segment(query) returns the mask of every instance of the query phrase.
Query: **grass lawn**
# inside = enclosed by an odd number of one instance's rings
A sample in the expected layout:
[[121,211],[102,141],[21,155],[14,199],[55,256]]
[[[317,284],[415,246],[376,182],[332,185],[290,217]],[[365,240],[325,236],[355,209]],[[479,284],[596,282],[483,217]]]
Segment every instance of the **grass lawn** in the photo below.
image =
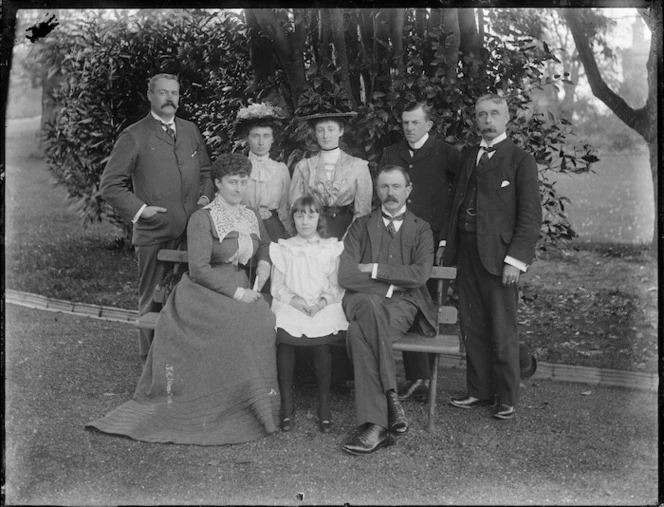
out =
[[433,433],[426,432],[426,405],[411,402],[404,405],[411,427],[407,435],[399,437],[397,444],[367,457],[348,456],[340,448],[356,424],[352,397],[330,393],[334,425],[332,434],[322,435],[317,428],[315,388],[296,388],[294,430],[240,445],[210,446],[152,444],[86,430],[83,426],[130,399],[141,371],[134,342],[135,330],[129,325],[8,305],[6,316],[6,411],[5,492],[7,505],[343,505],[469,505],[654,505],[657,501],[657,393],[539,380],[525,381],[516,419],[506,422],[490,418],[490,407],[467,411],[448,407],[447,399],[464,391],[464,374],[462,369],[442,369],[438,393],[437,426]]
[[[549,362],[652,372],[657,371],[657,262],[641,244],[651,236],[653,211],[646,203],[651,200],[647,159],[638,155],[629,159],[611,157],[597,167],[597,175],[582,176],[571,185],[561,179],[561,189],[572,198],[571,217],[581,236],[574,250],[543,255],[523,278],[523,302],[520,315],[522,339],[532,347],[540,360]],[[9,120],[7,132],[6,251],[6,284],[8,288],[74,301],[135,309],[137,299],[136,264],[133,254],[112,249],[119,231],[107,224],[99,224],[84,230],[75,215],[64,206],[65,191],[54,186],[42,159],[37,156],[35,133],[40,118]],[[626,166],[632,176],[625,179]]]

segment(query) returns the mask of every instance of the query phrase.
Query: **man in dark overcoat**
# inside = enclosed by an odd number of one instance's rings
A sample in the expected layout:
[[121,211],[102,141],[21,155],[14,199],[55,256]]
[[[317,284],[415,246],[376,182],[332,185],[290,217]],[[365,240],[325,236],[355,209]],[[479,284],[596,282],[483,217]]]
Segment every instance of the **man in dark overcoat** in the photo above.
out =
[[[152,109],[147,116],[126,128],[119,136],[103,172],[100,185],[103,198],[126,220],[133,223],[133,242],[138,260],[139,282],[139,315],[159,310],[159,305],[153,302],[154,287],[165,277],[165,266],[156,259],[159,249],[179,249],[186,244],[186,227],[189,216],[200,206],[209,203],[213,196],[214,186],[210,178],[210,161],[205,143],[196,125],[175,116],[179,103],[179,81],[174,74],[158,74],[149,79],[147,95]],[[152,330],[139,330],[139,354],[142,361],[146,359],[153,336]]]
[[[402,112],[402,126],[405,136],[400,142],[385,149],[381,159],[381,165],[398,165],[407,169],[412,183],[412,191],[407,202],[410,211],[430,224],[434,237],[434,244],[441,253],[446,241],[446,234],[454,191],[455,178],[461,170],[462,160],[460,152],[451,145],[440,140],[429,134],[433,125],[431,108],[424,102],[411,102]],[[402,352],[406,382],[399,393],[401,401],[417,399],[426,400],[430,375],[430,359],[427,353]],[[435,284],[429,289],[435,295]]]
[[341,256],[338,277],[339,285],[347,290],[343,300],[343,307],[349,322],[347,334],[347,349],[354,367],[356,415],[359,426],[355,437],[342,448],[352,454],[367,454],[394,443],[393,436],[405,433],[408,429],[408,423],[396,391],[396,377],[392,343],[413,328],[427,336],[435,335],[435,309],[426,285],[433,265],[433,236],[429,224],[408,210],[406,203],[411,187],[408,172],[399,166],[383,166],[378,173],[375,186],[382,207],[367,216],[361,217],[352,224],[344,240],[344,250]]
[[542,214],[537,167],[534,157],[507,138],[506,128],[510,118],[506,100],[494,93],[478,98],[475,108],[475,119],[482,138],[481,143],[470,150],[459,178],[453,205],[444,260],[445,265],[458,265],[458,282],[461,332],[465,343],[467,363],[467,391],[464,396],[451,399],[450,403],[457,408],[468,409],[484,405],[494,405],[493,417],[504,420],[512,418],[519,398],[520,372],[517,315],[519,277],[533,260],[541,226]]

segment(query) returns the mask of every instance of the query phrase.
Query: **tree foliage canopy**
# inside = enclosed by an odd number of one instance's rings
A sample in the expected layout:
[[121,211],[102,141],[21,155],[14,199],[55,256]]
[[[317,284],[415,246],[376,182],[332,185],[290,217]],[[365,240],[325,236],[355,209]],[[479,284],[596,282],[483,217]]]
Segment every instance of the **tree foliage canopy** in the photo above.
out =
[[[85,221],[108,219],[123,225],[103,201],[98,191],[99,179],[114,142],[121,130],[147,113],[147,79],[158,71],[179,74],[183,93],[179,115],[196,122],[203,133],[213,158],[223,152],[244,150],[243,141],[235,136],[233,121],[238,108],[253,102],[269,101],[283,107],[294,116],[314,112],[324,105],[345,103],[360,113],[351,123],[344,141],[349,151],[368,160],[373,171],[384,147],[401,139],[400,112],[411,100],[423,100],[433,105],[435,134],[461,149],[478,141],[472,111],[475,100],[484,93],[495,92],[507,97],[512,118],[507,134],[537,158],[545,214],[540,246],[556,245],[575,236],[565,213],[566,198],[558,194],[554,182],[556,174],[588,171],[596,158],[590,145],[576,146],[569,121],[532,112],[532,91],[561,82],[566,76],[545,76],[546,62],[557,59],[552,50],[534,36],[509,29],[509,25],[471,9],[247,9],[238,14],[227,11],[190,10],[167,16],[155,11],[142,11],[128,20],[91,17],[53,31],[59,58],[53,58],[63,81],[55,96],[61,107],[56,120],[45,129],[45,146],[49,166],[65,186]],[[293,119],[281,132],[273,149],[273,157],[286,161],[292,171],[294,164],[315,149],[314,138],[304,123]]]

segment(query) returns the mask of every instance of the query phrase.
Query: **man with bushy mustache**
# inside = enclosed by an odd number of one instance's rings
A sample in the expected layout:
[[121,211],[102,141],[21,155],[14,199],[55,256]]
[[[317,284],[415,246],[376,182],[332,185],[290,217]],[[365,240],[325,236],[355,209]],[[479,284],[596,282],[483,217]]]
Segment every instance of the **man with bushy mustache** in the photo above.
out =
[[[152,110],[147,116],[126,128],[119,136],[103,172],[100,185],[103,198],[126,220],[133,222],[133,239],[138,262],[139,280],[139,315],[159,310],[159,305],[153,301],[154,288],[166,275],[166,267],[156,259],[160,249],[180,249],[186,246],[186,227],[189,216],[201,206],[209,203],[213,196],[214,186],[210,176],[210,161],[205,143],[196,125],[175,116],[179,103],[179,82],[176,75],[160,73],[149,78],[147,96]],[[139,354],[144,364],[154,335],[152,330],[139,330]]]
[[458,285],[460,309],[460,325],[466,349],[467,369],[465,395],[450,399],[451,406],[463,409],[492,406],[495,419],[506,420],[514,417],[519,397],[521,366],[517,315],[519,278],[533,260],[541,226],[542,214],[537,165],[534,157],[508,138],[506,132],[510,117],[507,101],[497,94],[487,94],[478,98],[475,108],[475,119],[481,138],[480,144],[470,149],[457,185],[447,237],[443,265],[458,265]]

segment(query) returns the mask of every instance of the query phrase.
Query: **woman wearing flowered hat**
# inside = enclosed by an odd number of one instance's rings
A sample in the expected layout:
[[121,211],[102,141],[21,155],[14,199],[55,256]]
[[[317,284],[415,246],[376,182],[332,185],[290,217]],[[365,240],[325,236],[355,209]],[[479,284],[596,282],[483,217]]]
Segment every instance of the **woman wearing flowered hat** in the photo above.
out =
[[289,238],[292,234],[288,202],[288,194],[291,180],[287,166],[270,158],[270,152],[279,120],[283,119],[283,113],[280,108],[267,103],[259,103],[250,105],[239,110],[236,120],[236,135],[245,139],[250,151],[248,157],[252,164],[252,169],[246,192],[242,204],[258,210],[271,240],[276,242],[281,238]]
[[323,205],[321,214],[326,219],[328,235],[341,239],[354,219],[367,215],[371,212],[373,185],[367,161],[350,155],[340,149],[339,142],[344,133],[345,121],[358,113],[347,111],[331,110],[301,117],[298,119],[307,121],[314,131],[320,151],[314,156],[300,161],[295,168],[290,188],[289,202],[293,203],[301,196],[310,193],[316,195]]

